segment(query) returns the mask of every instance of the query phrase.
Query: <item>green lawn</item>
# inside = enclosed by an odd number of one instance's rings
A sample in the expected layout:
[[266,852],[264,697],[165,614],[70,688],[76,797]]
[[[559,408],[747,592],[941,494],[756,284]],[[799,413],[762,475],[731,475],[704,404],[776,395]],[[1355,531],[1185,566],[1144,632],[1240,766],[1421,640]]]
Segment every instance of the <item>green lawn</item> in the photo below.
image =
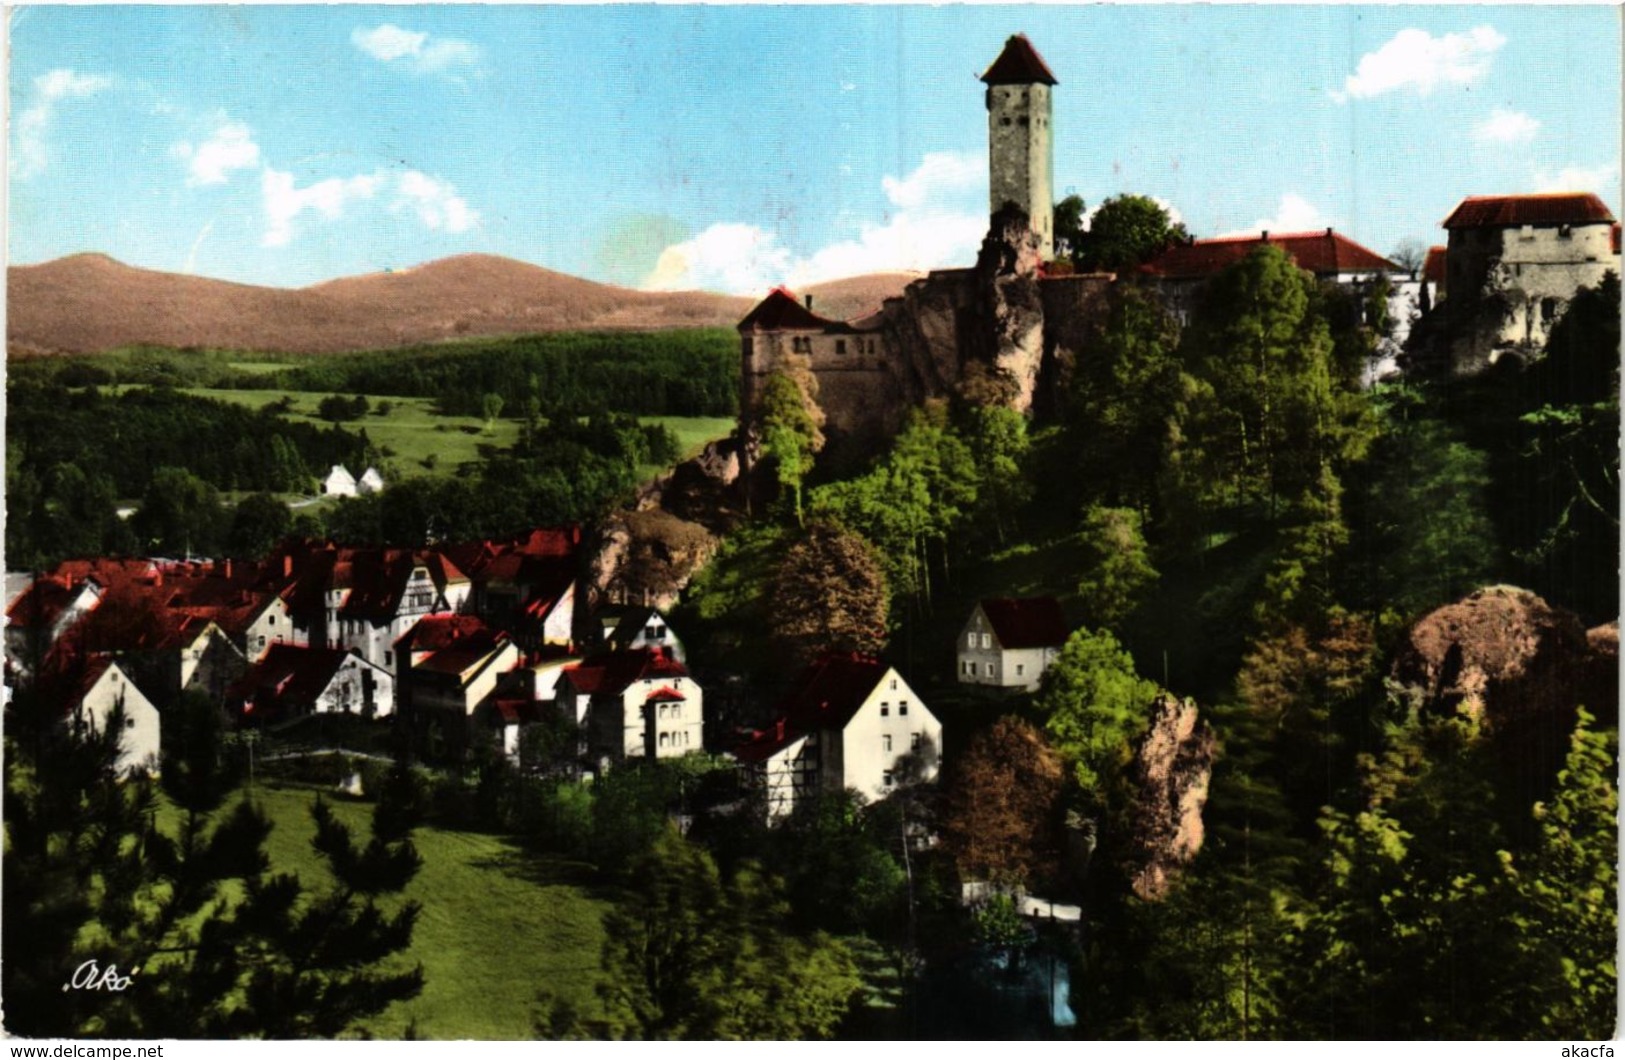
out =
[[[592,890],[588,866],[529,852],[502,837],[424,827],[414,834],[424,865],[406,893],[423,905],[406,961],[423,963],[426,984],[420,997],[396,1005],[367,1025],[379,1038],[399,1038],[413,1019],[420,1036],[439,1039],[515,1039],[532,1037],[532,1012],[537,991],[544,988],[584,1006],[592,1001],[600,973],[602,921],[611,904]],[[310,849],[314,828],[309,816],[312,790],[259,786],[256,800],[276,825],[266,845],[274,871],[295,871],[308,888],[327,885],[325,862]],[[335,811],[357,837],[366,837],[372,805],[332,798]]]
[[[431,398],[366,395],[372,412],[343,424],[348,430],[365,430],[373,443],[394,453],[387,459],[399,477],[454,474],[460,464],[481,460],[480,446],[511,447],[518,438],[520,423],[512,419],[499,419],[490,424],[477,417],[439,415]],[[235,403],[256,410],[284,398],[292,399],[290,419],[325,425],[315,410],[326,393],[267,390],[184,388],[186,394]],[[734,419],[723,417],[641,416],[642,422],[663,424],[675,432],[684,459],[695,456],[707,442],[727,436],[734,428]],[[640,468],[640,476],[651,477],[667,469],[660,467]],[[380,416],[376,410],[387,401],[389,414]],[[432,456],[434,468],[425,467],[424,461]],[[266,363],[263,370],[280,367]],[[123,390],[123,385],[109,389]]]

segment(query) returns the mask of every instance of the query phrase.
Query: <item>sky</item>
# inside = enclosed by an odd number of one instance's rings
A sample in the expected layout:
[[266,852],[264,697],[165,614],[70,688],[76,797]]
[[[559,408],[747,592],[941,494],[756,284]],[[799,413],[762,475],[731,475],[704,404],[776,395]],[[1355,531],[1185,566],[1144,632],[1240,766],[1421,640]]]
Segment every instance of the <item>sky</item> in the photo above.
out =
[[1196,236],[1335,228],[1382,254],[1404,241],[1443,243],[1439,223],[1464,195],[1589,190],[1620,211],[1621,13],[1615,6],[580,6],[315,6],[35,6],[10,11],[7,245],[13,265],[95,250],[134,265],[273,286],[298,286],[473,252],[500,254],[590,279],[649,289],[703,289],[747,294],[873,271],[970,265],[987,224],[987,127],[980,76],[1012,33],[1025,32],[1053,71],[1056,197],[1075,192],[1091,207],[1113,194],[1148,194],[1167,204]]

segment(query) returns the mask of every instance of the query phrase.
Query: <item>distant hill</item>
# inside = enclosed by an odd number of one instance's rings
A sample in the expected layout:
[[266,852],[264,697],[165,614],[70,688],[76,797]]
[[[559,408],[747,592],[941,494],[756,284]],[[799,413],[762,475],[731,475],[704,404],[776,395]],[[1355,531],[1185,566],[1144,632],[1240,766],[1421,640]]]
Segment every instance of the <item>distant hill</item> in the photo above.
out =
[[[653,293],[596,283],[503,257],[472,254],[443,259],[410,269],[339,279],[297,289],[263,287],[132,267],[101,254],[80,254],[37,265],[10,267],[7,279],[8,349],[12,355],[95,352],[132,344],[312,353],[390,347],[462,337],[569,330],[652,330],[735,325],[756,299],[699,292]],[[839,317],[864,313],[909,282],[909,274],[880,274],[809,287],[821,315]]]

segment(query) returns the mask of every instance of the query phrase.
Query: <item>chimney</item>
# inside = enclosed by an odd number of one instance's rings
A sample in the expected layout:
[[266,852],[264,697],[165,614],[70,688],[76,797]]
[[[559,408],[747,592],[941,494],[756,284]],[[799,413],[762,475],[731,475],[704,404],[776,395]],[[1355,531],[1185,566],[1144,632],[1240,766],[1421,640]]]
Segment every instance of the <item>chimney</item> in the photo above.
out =
[[1269,239],[1269,230],[1263,230],[1261,234],[1261,238],[1262,242],[1268,243]]
[[813,296],[810,292],[804,295],[805,302],[805,306],[809,311],[812,309],[813,301]]
[[283,557],[283,577],[291,577],[293,573],[293,557],[291,553],[286,553]]
[[1333,226],[1328,226],[1325,233],[1327,237],[1332,237],[1334,233]]
[[229,581],[232,577],[232,561],[229,557],[224,559],[222,564],[224,577]]

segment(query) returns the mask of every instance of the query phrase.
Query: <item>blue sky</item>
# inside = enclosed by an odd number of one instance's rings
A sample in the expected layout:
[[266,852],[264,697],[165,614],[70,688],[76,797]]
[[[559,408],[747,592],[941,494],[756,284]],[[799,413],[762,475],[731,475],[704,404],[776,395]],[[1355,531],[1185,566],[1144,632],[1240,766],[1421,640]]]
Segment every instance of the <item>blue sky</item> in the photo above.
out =
[[289,6],[41,7],[15,9],[10,25],[9,252],[13,264],[96,250],[140,266],[290,287],[468,252],[497,253],[610,283],[750,292],[867,271],[969,264],[987,222],[986,125],[979,76],[1012,32],[1026,32],[1055,73],[1055,184],[1092,204],[1120,192],[1150,194],[1170,204],[1196,235],[1335,227],[1382,253],[1404,240],[1443,241],[1438,223],[1463,195],[1563,189],[1592,190],[1620,210],[1620,11],[1613,7],[610,6]]

